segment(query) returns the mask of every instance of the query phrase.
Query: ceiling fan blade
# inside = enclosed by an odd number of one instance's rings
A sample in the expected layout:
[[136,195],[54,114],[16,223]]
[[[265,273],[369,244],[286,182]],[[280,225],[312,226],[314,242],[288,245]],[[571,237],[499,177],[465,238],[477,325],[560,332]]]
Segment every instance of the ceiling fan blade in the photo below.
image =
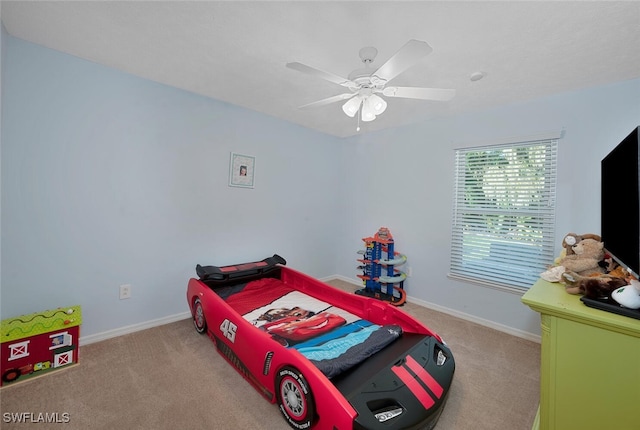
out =
[[332,73],[323,71],[297,62],[286,63],[287,67],[300,72],[310,75],[315,76],[348,88],[356,88],[359,86],[354,82],[349,80],[349,79],[336,75]]
[[388,82],[404,71],[415,64],[424,57],[432,52],[432,48],[425,42],[412,39],[401,48],[381,66],[373,73],[372,78],[376,78],[384,82]]
[[311,108],[315,107],[322,106],[349,99],[356,95],[358,93],[345,93],[338,95],[334,96],[303,105],[298,107],[300,109]]
[[382,94],[388,97],[392,97],[407,98],[428,100],[441,101],[447,101],[452,99],[456,93],[455,89],[422,88],[420,87],[387,87],[383,89]]

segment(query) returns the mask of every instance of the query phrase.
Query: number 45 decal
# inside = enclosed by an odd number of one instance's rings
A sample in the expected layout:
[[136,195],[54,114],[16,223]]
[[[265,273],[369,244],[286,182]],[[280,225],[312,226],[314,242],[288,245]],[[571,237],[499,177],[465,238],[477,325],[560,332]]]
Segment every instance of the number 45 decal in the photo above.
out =
[[233,343],[235,342],[237,327],[235,324],[227,319],[225,319],[221,324],[219,328],[223,335],[223,336],[227,338]]

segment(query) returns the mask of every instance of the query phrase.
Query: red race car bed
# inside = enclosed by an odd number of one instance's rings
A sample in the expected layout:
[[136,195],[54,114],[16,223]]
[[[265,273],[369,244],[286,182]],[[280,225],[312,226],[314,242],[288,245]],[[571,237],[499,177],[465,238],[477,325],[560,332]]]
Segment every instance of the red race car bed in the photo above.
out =
[[443,408],[455,369],[453,356],[440,337],[414,318],[388,303],[342,291],[287,267],[283,258],[275,255],[261,261],[221,267],[197,265],[197,279],[188,280],[187,297],[197,332],[208,334],[224,357],[269,401],[277,403],[286,421],[295,429],[404,429],[433,428]]

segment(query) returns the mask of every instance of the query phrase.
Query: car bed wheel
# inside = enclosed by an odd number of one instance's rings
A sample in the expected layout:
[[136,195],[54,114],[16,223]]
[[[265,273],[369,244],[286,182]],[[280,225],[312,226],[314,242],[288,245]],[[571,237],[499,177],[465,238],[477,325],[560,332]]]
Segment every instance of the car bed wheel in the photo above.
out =
[[278,372],[276,381],[277,397],[279,408],[288,424],[295,429],[306,429],[311,428],[312,423],[315,413],[315,407],[311,391],[303,375],[296,369],[287,365]]
[[194,302],[193,309],[193,320],[196,331],[201,334],[206,332],[207,325],[202,304],[199,298],[196,298]]

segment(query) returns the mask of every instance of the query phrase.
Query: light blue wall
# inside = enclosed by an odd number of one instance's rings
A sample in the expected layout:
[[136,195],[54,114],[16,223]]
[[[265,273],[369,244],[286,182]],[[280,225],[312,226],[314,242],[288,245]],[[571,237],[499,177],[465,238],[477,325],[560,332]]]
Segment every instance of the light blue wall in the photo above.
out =
[[[186,312],[185,292],[188,278],[194,276],[196,263],[221,265],[261,259],[276,253],[285,257],[291,266],[317,277],[335,273],[331,229],[342,221],[342,212],[333,199],[341,178],[334,174],[343,142],[280,120],[149,81],[13,38],[5,34],[3,103],[4,115],[2,166],[2,318],[78,303],[84,308],[83,336]],[[230,151],[256,156],[255,189],[229,188],[228,184]],[[132,299],[122,301],[117,297],[120,284],[132,284]]]
[[[183,291],[196,263],[223,264],[262,258],[276,251],[287,258],[290,266],[317,277],[337,274],[355,279],[360,238],[373,234],[381,226],[390,227],[400,251],[408,255],[413,274],[405,286],[410,296],[523,332],[539,333],[539,317],[520,303],[520,296],[447,279],[452,204],[453,148],[565,128],[559,152],[557,243],[566,232],[599,232],[599,160],[640,121],[640,80],[595,88],[341,140],[263,115],[144,80],[3,35],[3,70],[2,223],[2,315],[9,316],[77,303],[84,307],[84,336],[187,311]],[[256,189],[250,190],[227,187],[229,151],[257,156]],[[123,301],[117,299],[119,284],[133,284],[133,298]]]
[[556,236],[558,254],[562,237],[568,232],[587,233],[600,233],[600,161],[623,137],[640,124],[640,79],[540,99],[367,135],[352,139],[347,159],[358,160],[351,165],[346,200],[351,204],[341,222],[345,223],[338,273],[353,279],[357,273],[355,269],[356,252],[362,245],[362,238],[372,234],[381,226],[388,226],[395,239],[395,249],[406,254],[413,273],[405,285],[408,294],[419,299],[529,333],[539,333],[539,317],[521,304],[519,295],[447,279],[449,260],[453,185],[454,149],[472,144],[484,144],[505,138],[529,136],[555,130],[565,130],[564,138],[559,141]]

